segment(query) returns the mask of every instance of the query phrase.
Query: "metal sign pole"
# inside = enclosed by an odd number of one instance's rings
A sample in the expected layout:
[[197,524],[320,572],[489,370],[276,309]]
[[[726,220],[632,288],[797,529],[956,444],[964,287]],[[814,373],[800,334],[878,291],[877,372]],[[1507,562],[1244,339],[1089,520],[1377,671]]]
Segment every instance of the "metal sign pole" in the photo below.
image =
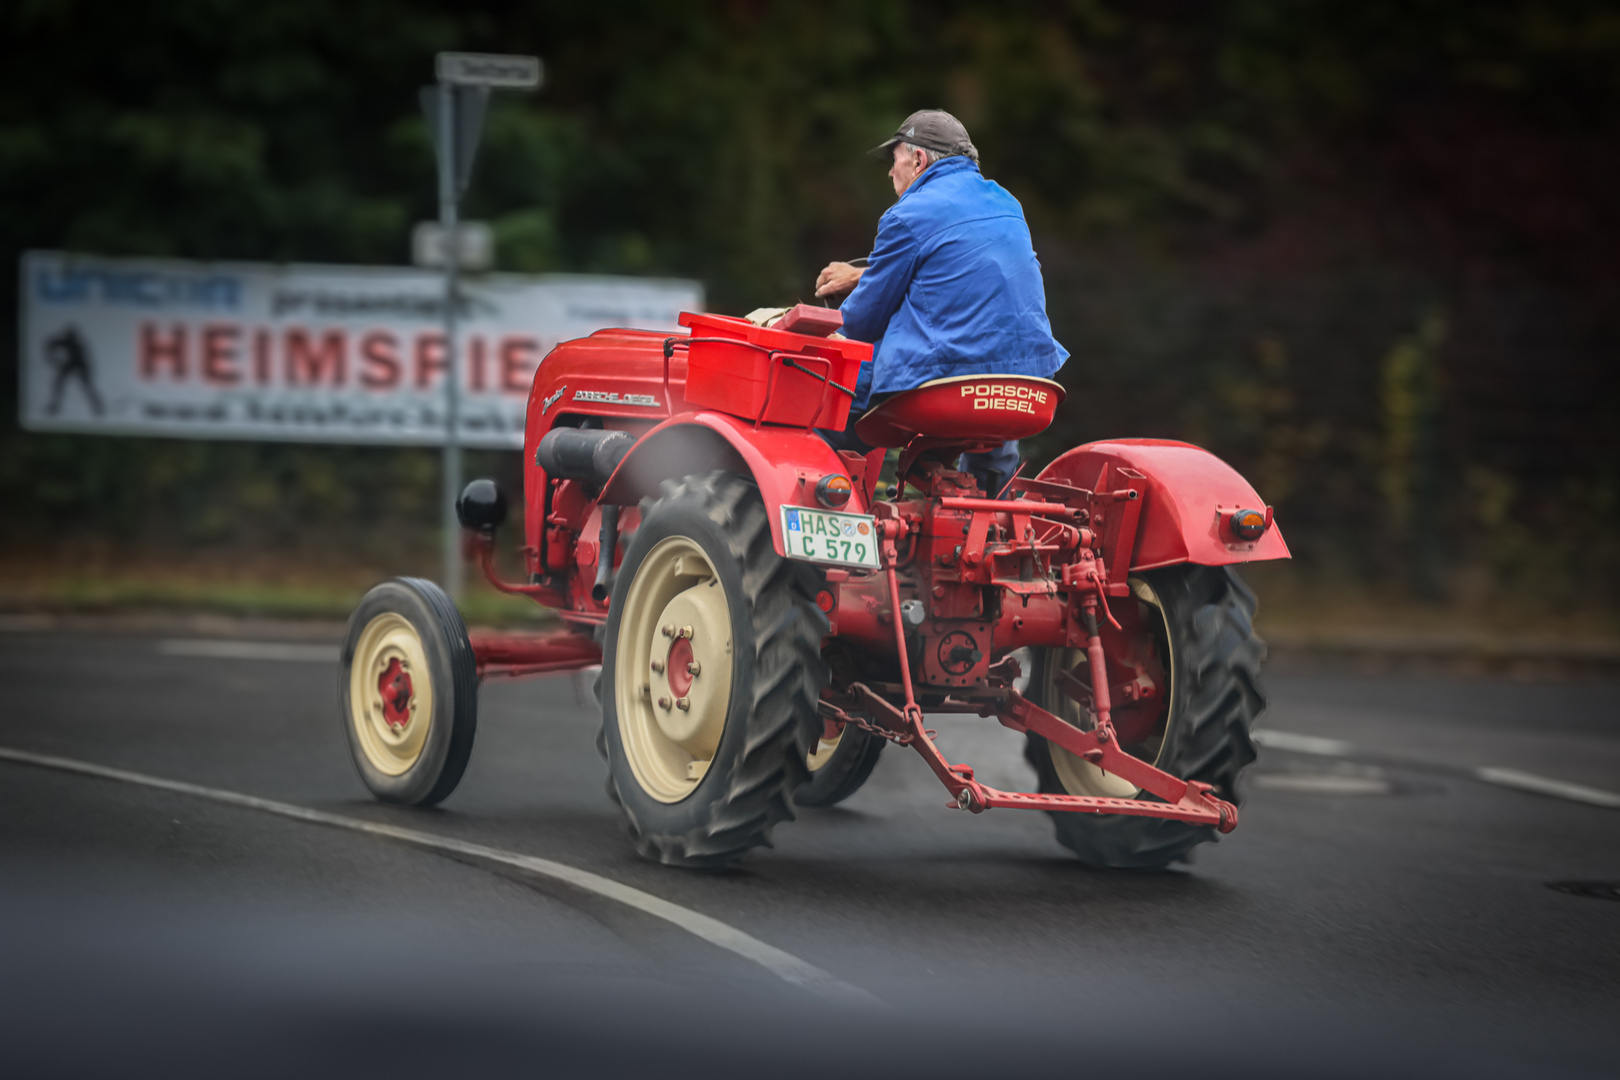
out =
[[459,599],[462,593],[463,569],[459,551],[459,525],[454,505],[462,487],[462,462],[459,432],[460,369],[457,336],[457,295],[459,268],[458,220],[456,163],[455,99],[456,87],[441,81],[438,94],[440,146],[445,150],[439,154],[439,210],[446,241],[444,314],[445,386],[444,398],[446,431],[442,455],[442,476],[443,586],[451,597]]
[[459,550],[459,523],[454,506],[462,485],[459,413],[461,382],[457,326],[458,283],[462,256],[458,218],[459,194],[469,181],[489,94],[492,89],[534,90],[541,84],[541,64],[537,57],[463,53],[440,53],[436,58],[437,88],[423,88],[422,100],[436,99],[437,111],[429,109],[429,119],[437,133],[440,221],[445,243],[444,353],[445,361],[445,439],[442,458],[443,548],[444,562],[443,587],[454,598],[460,598],[463,582],[463,568]]

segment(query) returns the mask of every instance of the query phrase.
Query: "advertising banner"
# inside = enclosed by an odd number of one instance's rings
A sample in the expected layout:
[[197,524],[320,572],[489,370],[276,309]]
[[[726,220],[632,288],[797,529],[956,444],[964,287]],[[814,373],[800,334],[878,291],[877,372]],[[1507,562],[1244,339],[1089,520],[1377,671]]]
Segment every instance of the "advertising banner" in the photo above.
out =
[[[115,259],[32,251],[21,260],[20,421],[27,430],[262,440],[438,445],[445,440],[444,286],[438,273],[412,269]],[[457,316],[460,369],[459,437],[463,446],[521,449],[526,399],[534,369],[553,345],[606,327],[627,326],[678,332],[677,313],[703,310],[702,286],[692,281],[591,276],[493,274],[461,279]]]

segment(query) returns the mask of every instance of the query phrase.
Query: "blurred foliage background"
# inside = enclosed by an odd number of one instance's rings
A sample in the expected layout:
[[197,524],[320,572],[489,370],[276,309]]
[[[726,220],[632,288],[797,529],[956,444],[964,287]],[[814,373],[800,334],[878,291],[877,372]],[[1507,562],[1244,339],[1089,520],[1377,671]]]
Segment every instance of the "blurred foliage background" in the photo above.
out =
[[[434,214],[432,153],[415,98],[441,48],[541,54],[548,68],[540,95],[497,97],[466,213],[495,224],[501,270],[664,274],[700,278],[719,312],[806,299],[821,264],[865,253],[891,193],[881,165],[862,155],[916,107],[946,107],[967,123],[990,175],[1023,200],[1045,269],[1052,323],[1073,357],[1061,375],[1071,394],[1058,424],[1028,448],[1038,458],[1085,439],[1133,434],[1191,439],[1232,461],[1274,505],[1297,558],[1276,580],[1295,597],[1367,596],[1467,611],[1614,613],[1620,605],[1620,69],[1620,8],[1606,0],[1171,0],[1028,2],[602,0],[598,4],[148,0],[140,4],[9,0],[0,9],[0,302],[14,327],[18,254],[32,247],[112,254],[399,264],[407,261],[409,226]],[[433,566],[437,464],[433,451],[37,436],[16,429],[15,333],[0,336],[0,550],[12,568],[180,564],[366,575]],[[492,455],[472,465],[516,478],[515,455]]]

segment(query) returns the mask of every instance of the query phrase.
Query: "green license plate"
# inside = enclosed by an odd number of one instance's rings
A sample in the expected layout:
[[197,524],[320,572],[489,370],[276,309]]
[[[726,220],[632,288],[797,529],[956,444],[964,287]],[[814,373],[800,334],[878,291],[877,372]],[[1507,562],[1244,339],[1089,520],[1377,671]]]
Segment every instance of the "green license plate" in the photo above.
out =
[[872,516],[827,511],[802,507],[783,505],[781,509],[785,546],[789,557],[812,562],[873,568],[879,567],[877,534]]

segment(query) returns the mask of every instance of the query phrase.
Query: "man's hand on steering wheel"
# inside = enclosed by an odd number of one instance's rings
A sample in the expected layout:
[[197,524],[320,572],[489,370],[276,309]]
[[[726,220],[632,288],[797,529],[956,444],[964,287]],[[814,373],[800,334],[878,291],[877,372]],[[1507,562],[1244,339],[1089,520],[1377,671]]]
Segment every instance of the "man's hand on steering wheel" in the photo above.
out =
[[820,297],[836,296],[847,293],[854,289],[864,272],[864,268],[855,266],[850,263],[834,261],[828,264],[817,277],[815,296]]

